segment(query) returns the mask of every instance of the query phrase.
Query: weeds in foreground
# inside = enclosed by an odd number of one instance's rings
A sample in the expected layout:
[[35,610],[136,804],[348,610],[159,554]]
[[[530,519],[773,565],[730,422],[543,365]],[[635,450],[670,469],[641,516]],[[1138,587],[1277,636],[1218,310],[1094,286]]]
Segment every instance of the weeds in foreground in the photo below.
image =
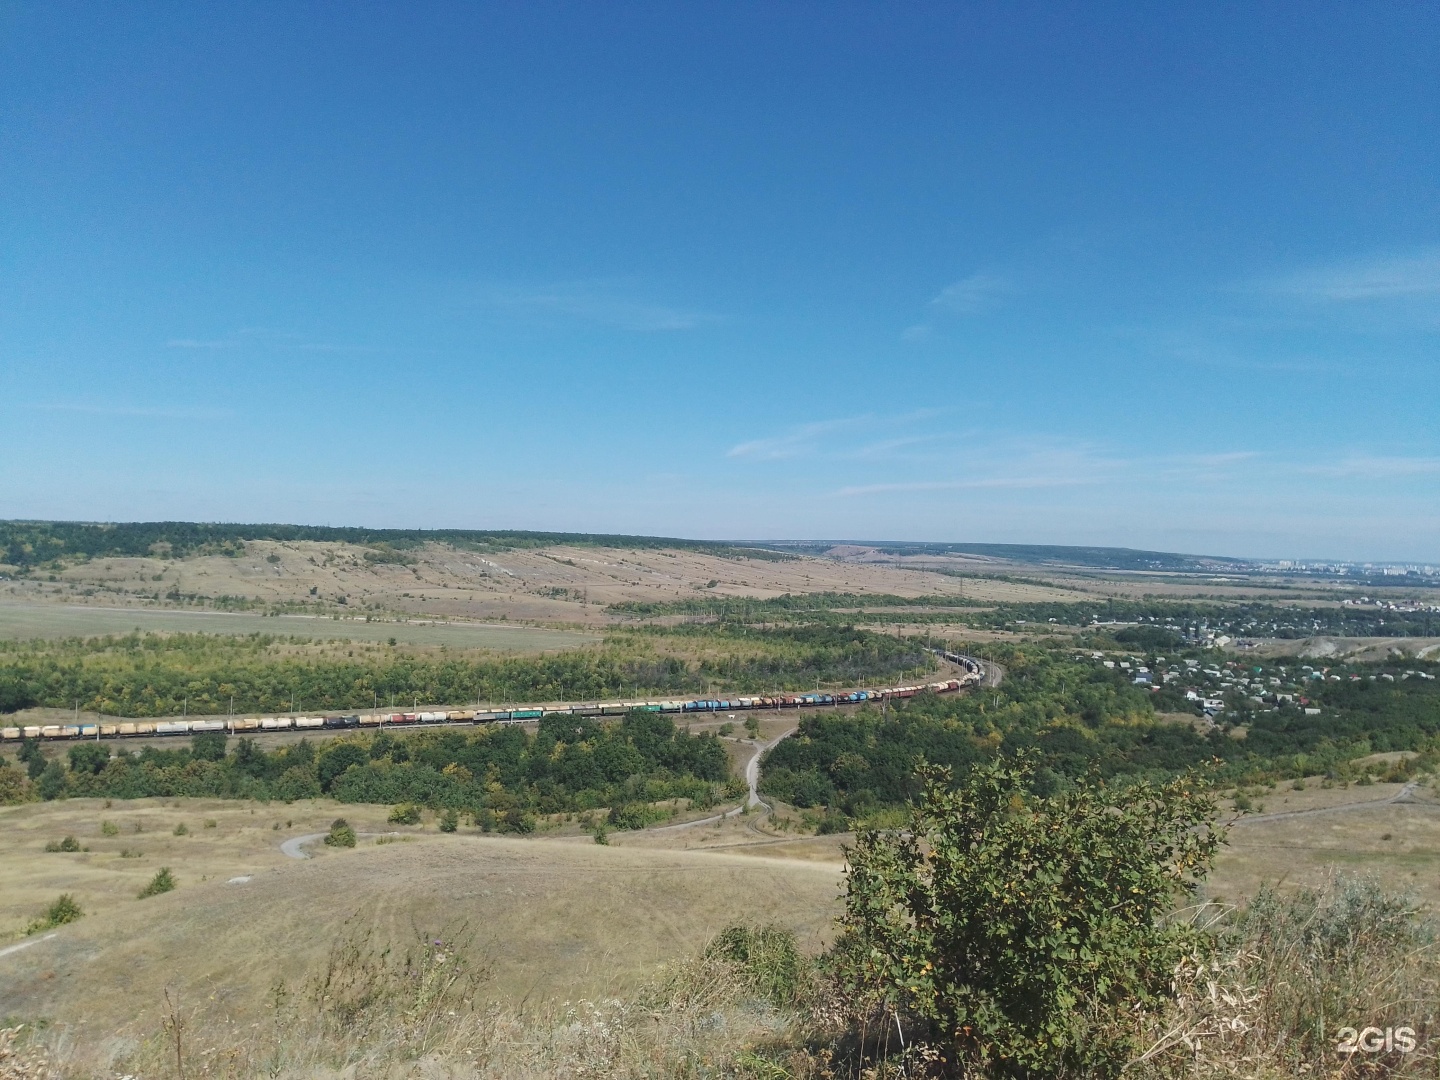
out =
[[[520,1080],[567,1076],[592,1080],[890,1080],[993,1075],[959,1071],[919,1026],[882,1012],[859,1015],[835,967],[844,957],[806,958],[781,928],[728,927],[697,955],[669,967],[630,997],[531,1008],[497,1004],[487,998],[487,973],[463,927],[392,946],[359,929],[341,935],[323,966],[297,988],[276,984],[268,999],[269,1022],[246,1028],[205,1012],[212,1004],[158,1016],[153,1036],[125,1059],[91,1063],[72,1053],[62,1076],[204,1077],[215,1080],[420,1076]],[[1298,1077],[1415,1080],[1440,1076],[1433,1039],[1440,1035],[1440,977],[1434,932],[1409,905],[1366,880],[1335,877],[1314,891],[1262,892],[1248,908],[1218,915],[1213,907],[1200,909],[1221,943],[1215,956],[1186,956],[1172,971],[1173,1005],[1163,1014],[1137,1021],[1130,1037],[1141,1048],[1122,1069],[1133,1080],[1284,1080]],[[1337,1053],[1340,1028],[1413,1028],[1417,1048]],[[0,1080],[31,1080],[45,1074],[0,1071]],[[1045,1080],[1090,1080],[1084,1072],[1062,1071]]]
[[44,1046],[30,1039],[25,1024],[13,1027],[0,1028],[0,1080],[44,1080],[51,1075],[48,1055]]
[[[1379,1076],[1427,1077],[1440,1075],[1440,944],[1434,929],[1406,898],[1387,893],[1374,880],[1333,874],[1320,887],[1282,894],[1268,887],[1222,923],[1220,960],[1187,959],[1174,972],[1177,1003],[1140,1060],[1149,1075],[1212,1077]],[[1353,1037],[1369,1028],[1382,1032],[1378,1050]],[[1403,1027],[1414,1033],[1413,1050],[1392,1036]]]

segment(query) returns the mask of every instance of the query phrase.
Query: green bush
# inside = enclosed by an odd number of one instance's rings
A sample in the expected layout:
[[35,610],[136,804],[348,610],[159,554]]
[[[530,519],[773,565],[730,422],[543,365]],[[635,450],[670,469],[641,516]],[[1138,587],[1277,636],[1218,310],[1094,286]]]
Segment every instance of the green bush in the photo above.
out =
[[608,822],[614,828],[628,830],[638,830],[660,821],[666,820],[670,815],[669,810],[644,803],[624,803],[611,809]]
[[792,1004],[802,996],[806,969],[792,932],[777,926],[755,928],[739,925],[733,925],[723,930],[707,947],[705,956],[724,960],[733,966],[749,988],[778,1007]]
[[138,893],[138,898],[142,899],[166,893],[176,888],[176,882],[169,868],[161,867],[148,884]]
[[27,935],[36,933],[75,921],[82,917],[84,912],[71,894],[62,894],[51,904],[42,917],[31,922],[26,930]]
[[534,816],[519,810],[511,810],[500,816],[496,824],[499,831],[507,833],[526,834],[533,833],[538,825]]
[[905,831],[862,830],[852,851],[836,964],[859,1013],[866,1009],[921,1033],[964,1071],[1011,1077],[1074,1075],[1116,1077],[1134,1053],[1139,1022],[1165,1011],[1172,999],[1172,973],[1183,957],[1209,953],[1210,940],[1188,923],[1167,919],[1208,870],[1222,836],[1211,827],[1216,801],[1192,776],[1162,785],[1141,782],[1114,788],[1092,778],[1048,798],[1032,794],[1036,757],[1030,755],[978,765],[956,786],[947,769],[922,769],[923,791]]
[[68,835],[59,841],[48,841],[45,847],[45,852],[65,852],[69,853],[78,852],[82,849],[78,839],[72,835]]
[[176,825],[173,830],[173,835],[178,836],[184,836],[189,834],[188,827],[183,822]]
[[412,804],[403,804],[394,807],[390,812],[387,820],[392,824],[415,825],[421,823],[421,811],[419,807]]
[[119,827],[114,823],[110,821],[103,821],[101,825],[102,836],[111,837],[119,835]]
[[459,822],[459,817],[458,812],[453,809],[447,809],[440,816],[438,823],[440,831],[448,833],[452,833],[457,830]]
[[336,847],[352,848],[356,846],[357,840],[356,832],[345,819],[339,818],[334,820],[324,841],[327,846]]

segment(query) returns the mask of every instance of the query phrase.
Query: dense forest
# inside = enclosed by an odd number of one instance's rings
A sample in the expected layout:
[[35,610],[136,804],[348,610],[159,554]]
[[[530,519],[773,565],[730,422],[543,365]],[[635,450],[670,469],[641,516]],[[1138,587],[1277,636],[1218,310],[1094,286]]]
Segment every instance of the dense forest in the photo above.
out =
[[56,560],[107,557],[159,556],[173,558],[210,554],[239,555],[246,540],[338,542],[400,550],[434,542],[489,551],[562,544],[635,549],[676,549],[702,551],[729,557],[792,558],[787,554],[737,544],[655,537],[578,533],[555,533],[508,530],[409,530],[289,525],[170,522],[112,523],[0,521],[0,563],[26,569]]
[[1033,748],[1041,757],[1036,783],[1043,794],[1093,770],[1107,777],[1145,776],[1158,779],[1192,767],[1209,767],[1218,781],[1236,785],[1310,775],[1359,778],[1354,760],[1376,752],[1418,751],[1423,757],[1399,768],[1402,772],[1433,762],[1440,748],[1440,688],[1434,680],[1350,680],[1349,675],[1376,668],[1332,668],[1346,674],[1342,681],[1316,682],[1307,692],[1321,712],[1308,715],[1298,704],[1264,709],[1235,694],[1228,722],[1208,729],[1185,718],[1190,705],[1177,689],[1154,690],[1132,684],[1130,674],[1079,660],[1067,652],[1023,646],[996,649],[996,656],[1010,669],[1001,687],[958,698],[927,695],[881,711],[869,708],[852,717],[821,713],[802,718],[798,734],[775,747],[763,760],[761,790],[800,807],[828,805],[860,818],[900,805],[915,795],[915,767],[923,761],[961,770],[999,753]]
[[0,802],[30,797],[96,796],[123,798],[191,796],[287,800],[326,796],[345,802],[419,805],[470,812],[483,827],[523,832],[534,826],[529,815],[610,808],[612,822],[623,827],[643,824],[655,813],[646,806],[659,800],[684,799],[701,808],[743,793],[744,785],[730,778],[726,749],[712,734],[691,735],[660,714],[636,712],[610,723],[569,716],[545,718],[534,735],[511,725],[459,731],[364,735],[313,744],[302,740],[269,753],[243,737],[231,747],[220,732],[194,736],[190,747],[171,749],[147,746],[136,754],[124,749],[113,759],[107,747],[89,742],[70,745],[66,758],[46,759],[32,742],[21,748],[19,765],[0,765]]
[[40,705],[138,717],[228,712],[264,712],[356,710],[398,703],[460,704],[612,699],[640,695],[696,695],[710,690],[738,692],[811,689],[818,683],[853,685],[893,678],[931,663],[921,642],[828,624],[760,629],[742,626],[641,627],[607,636],[603,646],[535,657],[503,658],[349,643],[318,644],[310,640],[266,635],[142,634],[56,641],[0,642],[0,712]]

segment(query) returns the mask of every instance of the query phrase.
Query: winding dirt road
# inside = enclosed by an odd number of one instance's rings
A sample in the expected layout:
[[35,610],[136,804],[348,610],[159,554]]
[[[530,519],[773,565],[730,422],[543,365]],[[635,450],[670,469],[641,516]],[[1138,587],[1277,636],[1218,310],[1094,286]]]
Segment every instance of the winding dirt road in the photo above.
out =
[[763,743],[755,740],[741,740],[754,749],[745,767],[744,774],[748,787],[746,802],[727,811],[700,819],[669,825],[654,827],[646,831],[653,832],[660,832],[690,828],[711,824],[739,815],[747,807],[754,807],[758,805],[769,806],[758,794],[759,765],[764,753],[795,732],[797,728],[790,728],[772,740]]

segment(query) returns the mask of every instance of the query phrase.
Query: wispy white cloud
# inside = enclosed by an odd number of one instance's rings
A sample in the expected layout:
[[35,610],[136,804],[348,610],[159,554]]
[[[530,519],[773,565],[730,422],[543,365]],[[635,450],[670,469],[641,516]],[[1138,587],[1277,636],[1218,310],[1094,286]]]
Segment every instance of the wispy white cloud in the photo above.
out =
[[907,492],[1006,490],[1077,487],[1106,483],[1134,474],[1136,463],[1107,453],[1087,443],[1073,443],[1047,438],[1029,440],[1008,438],[996,440],[972,436],[944,455],[944,475],[910,479],[881,480],[842,486],[835,494],[848,497]]
[[1261,284],[1261,290],[1314,301],[1347,302],[1440,295],[1440,248],[1410,254],[1381,256],[1351,263],[1311,269]]
[[935,433],[882,440],[861,445],[846,452],[845,457],[860,459],[892,456],[901,451],[922,446],[929,446],[945,442],[955,437],[949,433]]
[[991,273],[977,272],[948,284],[928,302],[929,315],[925,319],[906,328],[900,334],[901,340],[913,344],[922,344],[938,337],[936,323],[955,316],[968,317],[987,311],[1002,302],[1006,295],[1014,292],[1014,284],[1008,279]]
[[949,312],[965,315],[974,314],[993,306],[1006,294],[1013,291],[1013,286],[1007,279],[987,273],[975,273],[948,285],[930,302],[931,306]]
[[232,410],[224,409],[154,406],[100,405],[85,403],[51,403],[47,404],[36,404],[29,406],[36,411],[122,418],[196,421],[224,419],[235,415]]
[[179,349],[208,350],[230,348],[236,346],[238,342],[231,340],[202,340],[186,338],[169,339],[165,344],[167,348]]
[[746,441],[732,447],[725,453],[728,458],[743,458],[753,460],[778,460],[797,457],[813,452],[822,437],[836,431],[873,421],[872,415],[859,416],[807,423],[779,435]]
[[858,443],[852,438],[842,441],[835,438],[838,433],[860,428],[888,431],[905,428],[932,420],[948,410],[927,407],[899,415],[883,416],[868,414],[811,422],[794,427],[776,435],[745,441],[729,448],[726,457],[756,460],[774,460],[820,455],[832,460],[888,456],[906,447],[936,442],[953,437],[949,432],[921,433]]
[[269,350],[336,353],[376,352],[374,347],[338,344],[310,339],[299,333],[261,328],[242,328],[229,337],[214,339],[176,338],[166,341],[165,346],[172,349],[193,350],[220,350],[234,348],[256,348]]
[[959,490],[1008,489],[1028,489],[1078,486],[1099,483],[1099,477],[1030,475],[979,477],[967,480],[953,480],[882,483],[841,488],[835,494],[839,496],[860,496],[889,493]]
[[1440,458],[1424,457],[1370,455],[1351,455],[1335,461],[1302,467],[1302,471],[1317,475],[1342,479],[1392,479],[1440,475]]
[[532,288],[495,289],[483,297],[484,302],[498,307],[537,314],[555,315],[642,332],[668,332],[690,330],[721,321],[719,316],[704,311],[667,306],[635,298],[627,289],[610,283],[595,282],[567,284]]

